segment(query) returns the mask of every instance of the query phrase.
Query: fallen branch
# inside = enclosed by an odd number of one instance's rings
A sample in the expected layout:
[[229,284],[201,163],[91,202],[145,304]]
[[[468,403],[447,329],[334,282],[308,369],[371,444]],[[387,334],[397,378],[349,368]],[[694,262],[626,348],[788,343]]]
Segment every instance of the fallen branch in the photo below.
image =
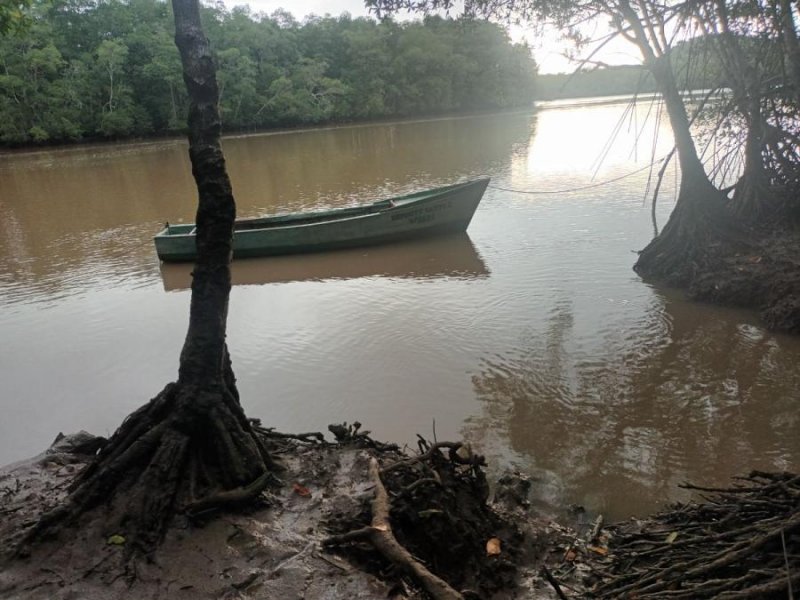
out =
[[754,472],[748,477],[735,478],[750,484],[714,488],[685,484],[681,487],[703,493],[702,500],[681,505],[670,511],[656,515],[639,526],[617,527],[612,537],[615,559],[612,571],[603,573],[595,592],[597,597],[667,598],[671,600],[705,598],[746,599],[778,596],[792,598],[792,589],[800,580],[800,511],[796,502],[800,494],[800,477],[789,473],[771,473]]
[[344,444],[354,444],[360,447],[372,448],[381,452],[393,452],[399,449],[396,444],[389,444],[377,441],[370,437],[370,431],[360,431],[361,423],[356,421],[351,424],[345,422],[341,424],[329,424],[328,429],[334,436],[337,443]]
[[558,582],[546,566],[542,565],[541,571],[545,578],[550,584],[553,588],[560,600],[568,600],[561,588]]
[[325,541],[326,545],[339,545],[355,541],[368,541],[387,560],[409,575],[413,576],[434,600],[464,600],[464,596],[455,590],[443,580],[431,572],[408,552],[394,537],[391,527],[389,517],[391,507],[387,492],[381,480],[381,472],[377,460],[373,456],[370,460],[369,471],[370,478],[375,486],[375,496],[372,503],[372,518],[371,525],[339,535],[332,536]]
[[462,449],[468,447],[459,442],[438,442],[433,444],[423,454],[398,461],[384,468],[380,472],[381,475],[385,475],[393,471],[402,467],[429,460],[442,449],[448,449],[448,458],[453,462],[459,464],[475,466],[485,466],[485,457],[470,452],[472,451],[464,452],[462,457],[459,453]]

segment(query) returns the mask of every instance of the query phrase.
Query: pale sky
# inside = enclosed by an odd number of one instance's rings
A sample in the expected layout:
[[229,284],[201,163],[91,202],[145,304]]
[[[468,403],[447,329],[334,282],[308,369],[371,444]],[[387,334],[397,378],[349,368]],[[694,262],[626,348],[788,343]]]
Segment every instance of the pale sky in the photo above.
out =
[[[337,16],[346,11],[355,16],[365,16],[369,14],[362,0],[223,0],[228,7],[239,5],[248,4],[254,13],[260,12],[269,14],[278,9],[283,9],[293,14],[296,19],[301,20],[309,14]],[[553,32],[547,33],[543,36],[521,27],[511,26],[510,35],[514,41],[528,40],[542,73],[570,72],[575,69],[576,63],[572,63],[563,57],[562,53],[569,48],[568,44],[558,39],[558,35]],[[621,40],[607,46],[598,58],[609,64],[628,64],[639,63],[641,59],[630,44]]]

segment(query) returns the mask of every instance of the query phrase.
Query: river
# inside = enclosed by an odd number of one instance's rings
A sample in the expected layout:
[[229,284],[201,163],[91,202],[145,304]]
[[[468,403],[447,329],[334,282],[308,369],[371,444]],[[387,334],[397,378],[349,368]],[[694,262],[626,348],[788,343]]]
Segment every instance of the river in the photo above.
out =
[[[542,111],[347,127],[225,138],[224,147],[241,216],[345,205],[480,176],[493,178],[466,236],[338,253],[236,262],[229,320],[229,344],[246,412],[283,431],[325,430],[328,423],[359,420],[379,438],[413,445],[416,433],[440,439],[464,438],[486,455],[493,469],[514,468],[533,477],[536,500],[544,505],[579,504],[613,518],[641,515],[687,495],[676,486],[683,481],[725,484],[730,477],[754,469],[800,468],[797,391],[800,387],[800,339],[766,332],[754,313],[686,302],[680,293],[645,283],[630,268],[652,235],[650,208],[644,201],[650,156],[663,157],[671,146],[671,135],[646,102],[631,111],[623,103],[549,108]],[[196,198],[184,141],[177,140],[2,154],[0,163],[0,464],[41,452],[61,430],[111,434],[125,416],[173,381],[188,320],[189,267],[158,265],[151,238],[164,222],[192,221]],[[668,170],[656,212],[662,226],[674,203],[675,173]]]

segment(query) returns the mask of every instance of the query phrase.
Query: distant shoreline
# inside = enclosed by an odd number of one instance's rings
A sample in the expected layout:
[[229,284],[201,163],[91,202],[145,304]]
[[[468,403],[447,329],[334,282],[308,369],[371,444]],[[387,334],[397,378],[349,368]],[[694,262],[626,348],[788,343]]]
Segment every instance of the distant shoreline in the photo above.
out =
[[[379,125],[396,125],[475,118],[493,115],[523,114],[535,112],[539,107],[537,103],[533,103],[529,106],[523,106],[505,109],[445,113],[378,119],[321,122],[317,124],[286,127],[267,128],[249,131],[245,130],[239,131],[233,130],[222,133],[223,140],[272,135],[281,135],[312,131],[321,131],[374,126]],[[56,150],[103,148],[115,145],[147,145],[156,143],[169,142],[183,144],[186,140],[184,133],[171,131],[148,136],[112,139],[90,138],[75,141],[38,144],[26,144],[15,146],[0,146],[0,160],[5,156],[25,154],[31,155]]]

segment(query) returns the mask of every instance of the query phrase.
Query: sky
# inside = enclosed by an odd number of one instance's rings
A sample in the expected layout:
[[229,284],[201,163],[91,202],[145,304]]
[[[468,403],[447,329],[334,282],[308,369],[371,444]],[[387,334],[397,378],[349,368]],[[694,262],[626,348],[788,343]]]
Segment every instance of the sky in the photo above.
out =
[[[269,14],[278,9],[283,9],[293,14],[296,19],[301,20],[309,14],[337,16],[346,11],[355,16],[365,16],[369,14],[362,0],[223,0],[229,8],[238,5],[248,4],[254,13],[260,12]],[[572,72],[578,64],[563,58],[563,53],[569,48],[569,44],[561,40],[556,32],[546,31],[543,35],[522,27],[512,26],[509,31],[511,37],[515,42],[527,40],[532,49],[541,73]],[[629,43],[621,41],[609,45],[597,58],[608,64],[629,64],[640,63],[639,59]]]

